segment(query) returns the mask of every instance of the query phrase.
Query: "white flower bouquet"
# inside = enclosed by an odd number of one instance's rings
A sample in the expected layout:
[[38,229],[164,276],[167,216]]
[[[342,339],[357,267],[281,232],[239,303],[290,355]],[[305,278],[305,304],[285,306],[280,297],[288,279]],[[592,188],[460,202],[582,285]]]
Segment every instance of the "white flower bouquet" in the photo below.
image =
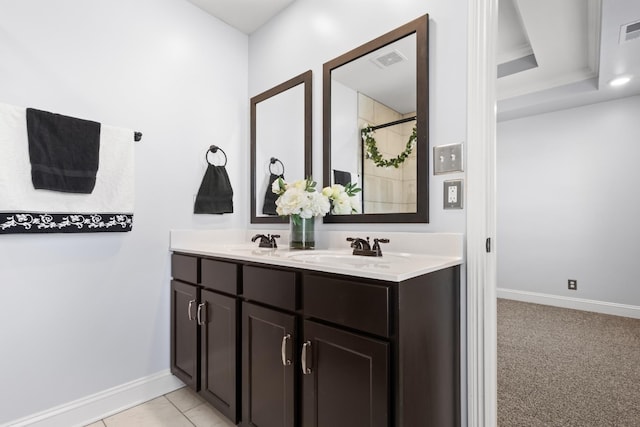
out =
[[357,213],[358,202],[355,195],[362,190],[353,183],[350,183],[345,186],[338,184],[323,188],[322,194],[329,199],[331,207],[331,213],[337,215],[343,215]]
[[309,178],[289,183],[280,178],[273,182],[271,190],[279,196],[276,202],[276,212],[282,216],[290,216],[290,226],[289,247],[295,249],[313,249],[315,245],[314,221],[316,216],[325,216],[329,211],[333,214],[349,214],[356,211],[354,196],[357,192],[361,191],[356,185],[351,183],[346,186],[338,185],[326,187],[319,193],[316,189],[316,182]]
[[326,215],[330,210],[332,214],[349,214],[357,212],[357,203],[354,197],[360,190],[356,184],[350,183],[345,186],[338,184],[323,188],[321,192],[316,191],[316,182],[309,178],[288,183],[279,177],[272,185],[272,191],[279,196],[276,202],[276,212],[282,216],[295,216],[305,219]]

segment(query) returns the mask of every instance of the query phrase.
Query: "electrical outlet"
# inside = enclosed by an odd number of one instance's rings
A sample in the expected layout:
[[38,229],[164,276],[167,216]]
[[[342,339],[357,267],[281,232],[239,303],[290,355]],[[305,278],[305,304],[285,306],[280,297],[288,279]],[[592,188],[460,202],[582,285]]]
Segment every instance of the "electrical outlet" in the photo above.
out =
[[457,203],[457,198],[458,196],[457,191],[457,187],[453,185],[449,186],[448,187],[448,193],[447,195],[448,199],[448,203],[453,204]]
[[444,182],[443,195],[444,195],[443,199],[444,209],[463,209],[463,202],[462,204],[463,197],[463,180],[449,180]]
[[568,289],[571,290],[577,290],[577,280],[568,279]]

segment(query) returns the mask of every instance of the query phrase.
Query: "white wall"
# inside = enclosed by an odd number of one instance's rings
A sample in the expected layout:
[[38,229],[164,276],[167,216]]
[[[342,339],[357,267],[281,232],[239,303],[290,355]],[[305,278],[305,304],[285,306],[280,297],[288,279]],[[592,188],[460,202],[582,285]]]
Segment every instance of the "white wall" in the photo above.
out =
[[[309,69],[313,70],[313,175],[316,181],[322,182],[322,64],[407,22],[425,14],[429,13],[430,113],[430,154],[433,146],[464,142],[466,135],[466,73],[467,47],[466,32],[467,0],[378,0],[374,1],[314,0],[297,0],[249,38],[249,93],[253,96]],[[462,178],[463,174],[433,176],[431,161],[429,167],[430,193],[430,224],[387,224],[375,225],[378,230],[465,232],[465,210],[443,210],[442,180]],[[319,224],[317,228],[345,229],[371,229],[370,225]]]
[[[640,182],[640,143],[640,95],[618,100],[498,123],[497,136],[498,194],[497,199],[499,252],[498,263],[498,287],[502,288],[640,306],[640,289],[637,277],[637,265],[640,258],[640,192],[637,187]],[[578,291],[568,291],[567,279],[578,279]]]
[[[37,108],[143,131],[143,140],[136,144],[136,197],[134,227],[131,233],[68,235],[0,235],[0,340],[1,344],[0,383],[0,423],[29,415],[169,368],[169,270],[168,241],[170,228],[218,228],[243,225],[248,219],[248,178],[244,172],[248,166],[248,38],[184,0],[41,1],[0,1],[0,102]],[[220,216],[193,216],[193,200],[205,170],[204,153],[210,144],[221,145],[229,157],[228,170],[234,190],[235,214]]]

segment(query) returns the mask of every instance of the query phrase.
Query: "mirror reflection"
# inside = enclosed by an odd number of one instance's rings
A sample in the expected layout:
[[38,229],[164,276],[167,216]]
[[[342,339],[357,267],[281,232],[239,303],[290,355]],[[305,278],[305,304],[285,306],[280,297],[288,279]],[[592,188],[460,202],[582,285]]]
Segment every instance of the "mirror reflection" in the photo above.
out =
[[251,223],[287,222],[286,218],[279,217],[274,209],[277,196],[271,192],[271,185],[278,177],[298,179],[311,175],[311,125],[310,121],[311,95],[311,70],[250,99],[251,101]]
[[414,131],[416,123],[416,35],[412,34],[382,48],[369,53],[349,63],[332,70],[331,77],[332,151],[331,155],[332,183],[355,182],[363,189],[359,199],[360,213],[415,213],[417,194],[416,183],[417,175],[416,152]]
[[426,15],[324,64],[323,86],[324,116],[324,185],[354,183],[362,188],[357,204],[362,215],[326,216],[324,222],[428,222],[428,135],[427,16]]

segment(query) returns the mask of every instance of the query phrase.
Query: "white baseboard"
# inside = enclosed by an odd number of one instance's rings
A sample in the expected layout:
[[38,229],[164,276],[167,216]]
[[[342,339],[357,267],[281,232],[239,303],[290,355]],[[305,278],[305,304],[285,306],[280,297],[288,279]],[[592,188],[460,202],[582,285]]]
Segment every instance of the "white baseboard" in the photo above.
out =
[[135,380],[71,402],[4,424],[0,427],[59,427],[84,426],[172,391],[185,385],[167,370]]
[[600,313],[625,317],[640,319],[640,306],[636,306],[593,300],[539,293],[501,288],[497,288],[497,297],[507,299],[533,303],[553,306]]

